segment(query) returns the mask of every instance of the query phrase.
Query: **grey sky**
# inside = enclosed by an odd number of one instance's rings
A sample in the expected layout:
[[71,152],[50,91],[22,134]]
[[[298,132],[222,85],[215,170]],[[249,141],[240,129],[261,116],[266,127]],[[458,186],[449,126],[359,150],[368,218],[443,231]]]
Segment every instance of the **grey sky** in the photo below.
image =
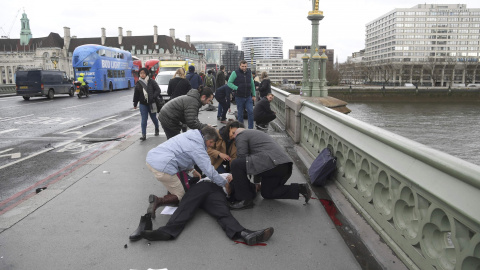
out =
[[[29,19],[33,37],[43,37],[54,31],[63,37],[63,26],[70,27],[72,35],[79,37],[97,37],[101,35],[101,28],[106,27],[107,36],[118,36],[118,27],[122,27],[124,36],[127,30],[131,30],[133,35],[153,35],[153,25],[157,25],[159,34],[169,35],[169,29],[174,27],[177,38],[184,40],[186,35],[190,35],[192,41],[228,41],[236,43],[240,47],[241,37],[254,36],[277,36],[283,39],[284,58],[288,58],[288,49],[292,49],[294,45],[311,45],[311,22],[306,18],[311,8],[311,0],[242,0],[238,1],[224,0],[196,1],[192,0],[176,1],[101,1],[85,0],[79,1],[37,0],[0,0],[0,36],[10,31],[10,38],[19,38],[20,28],[20,19],[24,7]],[[341,0],[331,1],[321,0],[319,6],[325,17],[320,23],[319,44],[334,50],[340,62],[344,62],[351,53],[364,48],[365,24],[396,8],[407,8],[426,3],[413,0],[396,0],[392,1],[376,0]],[[444,1],[427,2],[427,4],[467,4],[467,8],[480,8],[478,0],[467,0],[456,3],[450,0]],[[15,17],[20,9],[20,13]]]

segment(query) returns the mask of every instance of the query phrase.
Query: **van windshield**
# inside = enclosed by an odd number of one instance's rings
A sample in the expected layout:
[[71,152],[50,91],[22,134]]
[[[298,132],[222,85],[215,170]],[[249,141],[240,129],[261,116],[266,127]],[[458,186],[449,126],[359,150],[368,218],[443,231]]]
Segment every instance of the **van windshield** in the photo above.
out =
[[169,74],[167,75],[158,75],[155,80],[156,80],[156,82],[160,85],[168,85],[170,80],[170,78],[171,80],[173,75]]
[[161,72],[168,71],[175,71],[179,68],[181,67],[161,67],[160,70]]

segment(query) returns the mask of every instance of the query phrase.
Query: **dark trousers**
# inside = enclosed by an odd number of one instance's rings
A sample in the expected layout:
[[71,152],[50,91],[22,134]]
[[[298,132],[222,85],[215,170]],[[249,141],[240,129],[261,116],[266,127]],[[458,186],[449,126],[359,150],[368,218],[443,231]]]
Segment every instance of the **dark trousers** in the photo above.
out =
[[238,232],[245,230],[231,214],[225,195],[222,188],[215,184],[210,182],[201,182],[194,185],[186,192],[177,209],[164,227],[158,229],[171,235],[176,238],[183,230],[189,220],[193,218],[197,209],[201,208],[210,215],[215,218],[230,239],[234,238]]
[[[261,195],[266,199],[299,199],[299,184],[284,185],[292,174],[292,162],[278,165],[272,169],[258,175],[262,178],[261,183]],[[248,200],[254,198],[256,193],[255,190],[255,185],[251,183],[247,176],[246,163],[246,158],[236,158],[231,165],[231,169],[233,180],[231,183],[234,191],[232,195],[236,201]]]
[[256,124],[259,125],[267,124],[275,119],[276,119],[276,115],[272,113],[273,114],[267,114],[259,115],[255,117]]
[[229,108],[230,107],[229,104],[226,99],[221,99],[217,101],[220,103],[219,104],[218,109],[218,114],[221,118],[222,121],[225,121],[226,119],[226,115]]
[[167,127],[160,121],[161,126],[165,133],[167,138],[167,140],[179,134],[180,134],[181,129],[180,131],[180,129],[176,130],[171,129]]

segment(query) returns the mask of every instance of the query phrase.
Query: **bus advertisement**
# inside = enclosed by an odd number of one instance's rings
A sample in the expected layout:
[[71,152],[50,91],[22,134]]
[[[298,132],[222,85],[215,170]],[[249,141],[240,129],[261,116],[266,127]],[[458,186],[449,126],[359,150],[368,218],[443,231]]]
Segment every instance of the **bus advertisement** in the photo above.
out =
[[155,79],[158,74],[159,70],[159,62],[161,62],[157,59],[150,59],[152,60],[147,60],[145,63],[145,68],[147,68],[148,69],[150,78]]
[[189,63],[189,61],[161,61],[159,62],[160,66],[160,70],[163,72],[164,71],[176,71],[178,68],[183,67],[186,73],[188,70],[189,65],[194,65],[193,62]]
[[130,52],[121,50],[120,49],[98,45],[83,45],[76,48],[73,53],[72,62],[75,79],[77,79],[80,73],[84,73],[84,79],[87,81],[90,91],[102,91],[107,90],[112,91],[118,89],[127,89],[132,87],[135,82],[132,70],[134,70],[132,58]]

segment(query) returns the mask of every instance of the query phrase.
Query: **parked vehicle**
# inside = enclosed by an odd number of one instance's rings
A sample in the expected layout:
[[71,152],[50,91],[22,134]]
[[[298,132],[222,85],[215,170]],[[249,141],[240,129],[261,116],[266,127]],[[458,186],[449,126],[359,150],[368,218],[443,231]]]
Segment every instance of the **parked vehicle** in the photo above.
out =
[[468,84],[467,87],[480,87],[480,84]]
[[167,93],[168,86],[170,79],[172,79],[175,73],[175,71],[160,71],[157,76],[155,80],[159,86],[161,91],[161,95],[164,101],[165,100],[166,101],[170,99],[170,95],[169,97]]
[[415,85],[411,83],[405,83],[404,86],[407,87],[415,87]]
[[61,94],[67,94],[73,97],[74,95],[74,86],[72,80],[68,79],[65,72],[58,70],[51,70],[34,69],[30,70],[22,70],[16,72],[16,96],[22,96],[24,100],[28,100],[32,97],[45,96],[50,99],[54,99],[54,95]]

